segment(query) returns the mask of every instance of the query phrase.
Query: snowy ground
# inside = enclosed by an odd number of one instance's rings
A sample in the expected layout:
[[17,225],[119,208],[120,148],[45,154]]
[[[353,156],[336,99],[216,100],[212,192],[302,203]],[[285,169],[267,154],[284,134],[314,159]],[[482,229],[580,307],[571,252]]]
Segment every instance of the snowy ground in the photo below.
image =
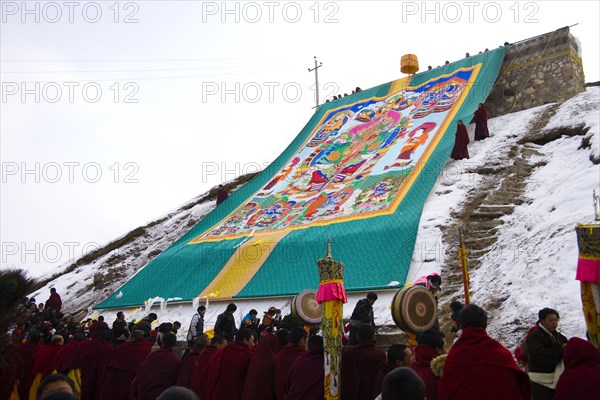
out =
[[[577,223],[593,223],[592,189],[600,190],[600,165],[593,165],[589,155],[600,156],[599,87],[594,87],[562,104],[546,128],[570,127],[583,123],[590,129],[586,136],[590,139],[591,149],[580,149],[582,136],[564,137],[537,148],[547,164],[537,169],[529,179],[525,194],[528,201],[516,207],[501,229],[497,249],[487,256],[481,267],[471,274],[472,301],[484,303],[489,296],[507,296],[500,310],[490,310],[489,333],[495,337],[507,337],[505,330],[534,324],[538,309],[545,307],[556,308],[561,314],[560,330],[567,336],[585,337],[585,327],[579,294],[579,282],[574,280],[578,254],[574,228]],[[460,209],[462,200],[469,191],[476,190],[483,177],[476,173],[478,166],[509,164],[508,150],[527,130],[530,124],[548,105],[491,119],[489,125],[492,138],[470,144],[470,160],[449,161],[424,207],[408,282],[430,272],[440,272],[445,262],[445,249],[440,228],[449,223],[452,209]],[[186,225],[190,218],[197,220],[213,208],[213,201],[185,211],[170,213],[167,221],[154,227],[147,237],[132,244],[146,254],[150,247],[163,249],[188,229]],[[191,317],[199,301],[181,303],[150,299],[146,306],[125,310],[128,320],[139,319],[151,312],[157,312],[160,322],[179,320],[182,324],[180,339],[184,340]],[[49,286],[54,286],[63,296],[64,303],[77,302],[80,295],[75,289],[92,280],[102,262],[98,261],[60,278],[36,293],[38,300],[46,301]],[[273,298],[261,300],[236,301],[238,322],[252,307],[259,311],[259,316],[271,306],[279,307],[286,314],[290,308],[290,298]],[[376,323],[392,325],[389,306],[396,289],[381,293],[375,305]],[[210,302],[207,314],[207,329],[211,328],[218,314],[223,311],[227,303]],[[353,293],[344,309],[344,317],[348,319],[355,304],[366,293]],[[109,323],[113,321],[118,310],[90,311],[90,318],[103,314]],[[107,295],[106,291],[93,294],[96,304]],[[124,277],[121,283],[130,278],[140,265]],[[122,254],[129,254],[129,249],[119,249]],[[514,336],[507,345],[517,343]],[[473,125],[468,131],[473,140]],[[167,231],[169,235],[168,241],[162,237]]]

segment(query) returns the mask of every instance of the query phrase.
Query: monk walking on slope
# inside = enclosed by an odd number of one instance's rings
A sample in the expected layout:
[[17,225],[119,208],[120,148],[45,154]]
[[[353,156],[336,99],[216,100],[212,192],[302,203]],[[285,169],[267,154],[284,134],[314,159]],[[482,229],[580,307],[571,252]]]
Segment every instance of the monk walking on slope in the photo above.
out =
[[477,109],[474,114],[474,121],[476,124],[475,134],[474,139],[477,141],[485,139],[489,137],[489,133],[487,125],[488,113],[482,103],[480,103]]
[[466,127],[463,123],[462,120],[458,120],[455,143],[453,150],[451,154],[451,158],[455,160],[468,159],[470,159],[467,146],[470,142],[468,134]]

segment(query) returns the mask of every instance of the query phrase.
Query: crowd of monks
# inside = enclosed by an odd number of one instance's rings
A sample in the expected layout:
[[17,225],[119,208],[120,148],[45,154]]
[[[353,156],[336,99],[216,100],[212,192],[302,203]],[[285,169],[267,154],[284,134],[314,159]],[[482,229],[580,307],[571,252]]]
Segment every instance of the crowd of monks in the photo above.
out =
[[[0,400],[24,399],[55,400],[166,400],[170,399],[231,400],[322,400],[324,396],[324,353],[322,336],[301,326],[270,325],[268,329],[256,329],[256,325],[243,320],[233,339],[217,333],[210,340],[203,333],[192,341],[192,346],[177,347],[177,323],[158,323],[153,312],[124,331],[124,317],[120,312],[111,327],[100,318],[78,324],[63,318],[55,295],[51,308],[39,308],[29,303],[23,305],[22,311],[27,318],[12,328],[13,344],[0,360]],[[418,334],[415,348],[402,344],[392,344],[385,352],[376,346],[376,332],[370,318],[356,330],[357,342],[343,348],[341,367],[341,400],[364,400],[404,398],[419,399],[515,399],[519,400],[540,399],[533,390],[540,374],[532,375],[532,368],[538,369],[540,362],[532,359],[536,335],[546,340],[545,320],[559,314],[550,308],[541,311],[540,321],[528,336],[529,350],[529,374],[516,364],[511,352],[486,334],[487,312],[472,303],[458,311],[455,321],[460,336],[446,355],[445,337],[436,327]],[[555,332],[555,325],[548,325],[550,335],[547,344],[559,352],[566,368],[551,390],[555,399],[594,398],[582,395],[595,392],[595,386],[600,377],[600,353],[587,341],[577,338],[567,339]],[[47,381],[58,378],[68,382],[65,388],[73,387],[72,394],[42,396]]]

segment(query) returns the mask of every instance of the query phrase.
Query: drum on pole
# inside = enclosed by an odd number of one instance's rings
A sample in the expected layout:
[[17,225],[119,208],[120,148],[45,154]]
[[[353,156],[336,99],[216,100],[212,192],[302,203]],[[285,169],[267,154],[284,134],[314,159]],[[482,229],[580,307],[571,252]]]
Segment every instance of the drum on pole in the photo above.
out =
[[316,290],[304,290],[293,298],[291,304],[291,312],[294,317],[308,325],[317,325],[321,323],[322,317],[322,305],[316,301]]
[[392,301],[392,316],[394,321],[399,328],[408,333],[419,333],[427,330],[433,327],[438,317],[437,303],[433,295],[425,287],[419,286],[410,286],[404,288],[397,292]]

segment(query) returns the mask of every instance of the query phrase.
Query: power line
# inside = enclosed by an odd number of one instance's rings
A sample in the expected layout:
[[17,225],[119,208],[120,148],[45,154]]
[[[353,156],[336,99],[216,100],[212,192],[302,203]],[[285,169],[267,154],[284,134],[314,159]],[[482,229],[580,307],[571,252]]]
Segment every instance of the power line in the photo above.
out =
[[28,70],[24,71],[0,71],[0,73],[29,74],[42,73],[116,73],[139,72],[151,72],[174,71],[206,70],[219,69],[217,70],[227,69],[254,68],[286,67],[284,66],[266,66],[226,66],[204,67],[182,68],[169,68],[147,69],[134,69],[112,70],[58,70],[36,71],[32,71]]
[[75,60],[34,60],[12,59],[6,59],[0,60],[0,62],[9,62],[32,63],[51,63],[55,62],[59,63],[92,62],[115,62],[113,63],[126,62],[187,62],[210,61],[224,61],[247,60],[257,60],[280,59],[285,57],[251,57],[249,58],[203,58],[181,59],[112,59],[114,60],[107,59]]
[[[265,73],[269,73],[282,72],[280,71],[251,71],[247,72],[228,73],[220,74],[193,75],[177,76],[155,77],[139,77],[117,78],[110,79],[108,78],[100,79],[96,79],[76,80],[82,82],[104,82],[127,81],[132,81],[132,82],[144,80],[157,80],[180,79],[186,79],[201,78],[221,76],[228,76],[245,75]],[[21,82],[24,83],[54,83],[57,81],[33,81]]]

